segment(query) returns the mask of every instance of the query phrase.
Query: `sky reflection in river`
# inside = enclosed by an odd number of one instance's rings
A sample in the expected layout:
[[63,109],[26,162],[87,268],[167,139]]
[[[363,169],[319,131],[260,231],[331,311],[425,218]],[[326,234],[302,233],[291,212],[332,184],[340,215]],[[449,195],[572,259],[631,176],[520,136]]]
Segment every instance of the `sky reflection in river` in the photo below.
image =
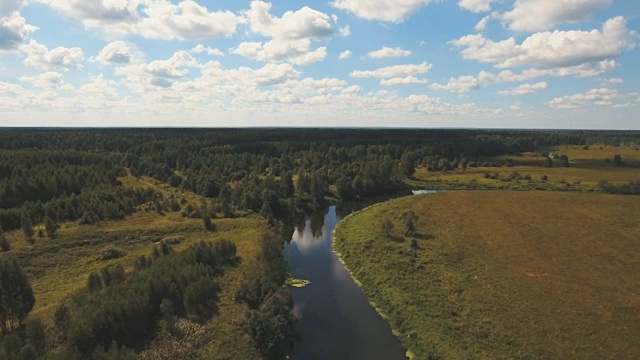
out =
[[392,334],[388,324],[381,318],[369,304],[367,298],[353,280],[332,251],[332,232],[336,225],[348,211],[340,209],[338,217],[335,207],[331,207],[325,212],[311,215],[303,225],[297,226],[290,244],[285,245],[285,256],[289,261],[289,270],[295,278],[309,280],[311,284],[303,288],[293,288],[294,311],[303,318],[302,334],[303,340],[296,348],[294,354],[296,360],[405,360],[405,351],[399,342]]

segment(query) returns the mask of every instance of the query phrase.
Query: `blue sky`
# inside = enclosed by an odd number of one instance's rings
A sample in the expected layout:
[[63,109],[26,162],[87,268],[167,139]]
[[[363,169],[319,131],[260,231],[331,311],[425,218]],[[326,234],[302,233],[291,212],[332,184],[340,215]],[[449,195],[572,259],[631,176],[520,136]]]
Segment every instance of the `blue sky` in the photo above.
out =
[[95,0],[0,0],[0,126],[341,126],[640,129],[640,52],[638,48],[640,24],[640,3],[634,0],[378,0],[243,1]]

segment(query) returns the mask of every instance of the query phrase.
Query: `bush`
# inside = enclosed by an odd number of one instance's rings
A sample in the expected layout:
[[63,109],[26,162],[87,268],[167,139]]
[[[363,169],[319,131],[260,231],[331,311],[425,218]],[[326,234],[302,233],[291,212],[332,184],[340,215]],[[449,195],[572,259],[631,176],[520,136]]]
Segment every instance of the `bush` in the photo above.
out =
[[103,261],[120,258],[125,256],[126,252],[116,247],[110,246],[101,251],[99,259]]
[[0,251],[5,252],[7,252],[11,250],[11,247],[9,242],[4,235],[0,234]]

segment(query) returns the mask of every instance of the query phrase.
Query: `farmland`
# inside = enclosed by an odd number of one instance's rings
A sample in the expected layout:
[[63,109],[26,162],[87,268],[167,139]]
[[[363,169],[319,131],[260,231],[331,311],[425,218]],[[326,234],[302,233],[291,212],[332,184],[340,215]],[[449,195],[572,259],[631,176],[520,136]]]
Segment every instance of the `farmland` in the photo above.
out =
[[[337,249],[369,297],[385,313],[405,344],[416,353],[418,359],[514,359],[569,359],[640,358],[640,304],[638,262],[640,255],[640,225],[637,220],[640,209],[638,197],[579,193],[495,191],[451,191],[437,194],[402,198],[374,206],[343,221],[336,230]],[[400,216],[411,209],[418,217],[415,234],[406,236]],[[393,223],[393,230],[386,235],[380,225],[387,219]]]

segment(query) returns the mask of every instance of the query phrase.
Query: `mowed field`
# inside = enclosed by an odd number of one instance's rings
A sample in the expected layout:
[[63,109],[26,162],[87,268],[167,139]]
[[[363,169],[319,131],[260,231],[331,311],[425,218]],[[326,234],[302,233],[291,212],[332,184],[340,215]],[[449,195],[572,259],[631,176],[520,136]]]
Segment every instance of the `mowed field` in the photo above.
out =
[[[202,220],[183,218],[179,212],[167,212],[161,215],[152,210],[134,213],[123,220],[102,222],[96,225],[62,224],[56,239],[35,237],[36,243],[32,246],[27,245],[22,231],[15,231],[7,234],[13,251],[0,255],[16,257],[28,274],[37,301],[29,319],[38,318],[52,326],[55,310],[75,292],[82,290],[86,285],[89,274],[105,268],[120,265],[129,271],[137,257],[150,255],[154,247],[161,241],[168,241],[175,251],[181,251],[200,241],[232,240],[235,244],[241,261],[237,267],[228,268],[220,280],[221,289],[218,305],[219,314],[204,324],[186,323],[192,334],[186,340],[178,342],[174,339],[165,339],[154,344],[150,350],[140,355],[142,359],[175,358],[171,352],[181,348],[179,354],[188,353],[196,358],[217,359],[255,359],[255,351],[248,336],[244,334],[241,327],[247,310],[247,306],[234,300],[235,293],[240,287],[247,271],[259,251],[261,237],[269,227],[264,219],[256,215],[239,218],[213,219],[217,229],[214,233],[205,231]],[[200,199],[197,195],[180,191],[150,178],[122,177],[121,181],[127,187],[150,187],[167,195],[172,194],[183,196],[194,206],[199,206]],[[124,252],[122,257],[109,260],[100,260],[103,250],[114,247]],[[35,231],[43,226],[38,224]]]
[[[521,156],[503,156],[494,160],[503,161],[509,158],[514,161],[515,167],[482,167],[468,168],[464,171],[459,169],[448,172],[429,172],[425,167],[419,167],[414,175],[405,181],[415,188],[430,188],[441,189],[464,188],[498,189],[592,191],[596,190],[598,182],[604,180],[614,184],[620,184],[640,179],[640,151],[634,147],[619,146],[591,145],[588,150],[584,150],[582,146],[566,146],[550,149],[556,156],[567,155],[571,162],[571,167],[546,167],[542,166],[545,160],[540,154],[526,153]],[[617,167],[605,160],[613,160],[615,155],[620,155],[627,166]],[[521,177],[530,176],[531,180],[517,180],[509,179],[514,172],[518,173]],[[497,178],[487,178],[484,174],[498,174]]]
[[[392,327],[400,333],[401,340],[415,353],[417,359],[640,359],[640,210],[640,197],[559,192],[475,191],[451,191],[436,194],[402,198],[377,205],[349,217],[339,224],[335,234],[336,248],[369,297],[388,316]],[[400,215],[410,209],[419,216],[416,239],[419,249],[414,251],[410,247],[412,237],[405,237]],[[385,235],[380,225],[387,218],[395,224],[391,238]]]

